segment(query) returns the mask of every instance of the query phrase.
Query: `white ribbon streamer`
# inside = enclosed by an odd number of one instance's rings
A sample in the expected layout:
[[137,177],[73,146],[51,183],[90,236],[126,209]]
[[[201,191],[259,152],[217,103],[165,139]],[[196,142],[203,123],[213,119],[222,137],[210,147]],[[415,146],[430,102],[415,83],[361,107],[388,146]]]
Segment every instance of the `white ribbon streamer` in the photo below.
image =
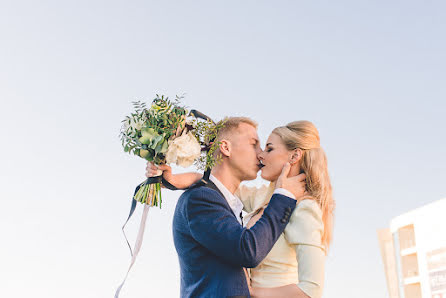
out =
[[140,250],[142,244],[144,233],[146,220],[148,215],[148,213],[150,206],[146,204],[144,204],[144,208],[142,216],[138,233],[133,250],[131,262],[126,275],[123,281],[116,291],[115,296],[113,297],[118,298],[121,290],[128,276],[130,271],[136,260],[138,254]]

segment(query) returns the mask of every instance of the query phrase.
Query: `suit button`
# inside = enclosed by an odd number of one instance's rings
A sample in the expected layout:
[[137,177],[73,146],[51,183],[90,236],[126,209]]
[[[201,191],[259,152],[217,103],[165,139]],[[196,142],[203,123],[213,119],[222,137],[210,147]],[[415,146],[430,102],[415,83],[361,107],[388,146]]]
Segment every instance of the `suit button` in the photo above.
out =
[[290,216],[291,213],[289,211],[285,211],[285,215]]
[[286,211],[291,212],[291,208],[289,206],[288,208],[287,206]]
[[282,218],[281,221],[282,223],[286,223],[288,221],[284,218]]

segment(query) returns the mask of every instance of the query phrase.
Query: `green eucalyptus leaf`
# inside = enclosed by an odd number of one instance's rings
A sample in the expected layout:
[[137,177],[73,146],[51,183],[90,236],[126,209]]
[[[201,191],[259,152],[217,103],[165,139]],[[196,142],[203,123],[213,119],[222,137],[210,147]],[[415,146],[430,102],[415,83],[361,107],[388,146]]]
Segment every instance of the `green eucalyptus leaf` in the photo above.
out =
[[139,141],[143,144],[148,145],[152,143],[154,138],[160,137],[159,136],[159,134],[152,128],[145,128],[141,130],[141,135],[142,135],[139,139]]
[[152,128],[143,128],[141,131],[142,136],[150,136],[148,137],[152,138],[158,135],[158,133]]
[[155,149],[155,150],[157,154],[160,153],[165,153],[167,150],[167,140],[164,140],[164,139],[160,141],[157,145]]
[[140,157],[145,158],[149,155],[149,151],[147,150],[141,149],[140,152]]
[[142,144],[149,145],[151,142],[151,137],[147,135],[143,135],[143,136],[139,138],[139,140]]
[[150,148],[155,149],[159,143],[163,140],[163,136],[161,135],[159,135],[153,139],[152,138],[152,142],[150,144]]
[[158,152],[162,153],[166,153],[168,148],[168,142],[169,141],[165,140],[162,145],[161,150]]

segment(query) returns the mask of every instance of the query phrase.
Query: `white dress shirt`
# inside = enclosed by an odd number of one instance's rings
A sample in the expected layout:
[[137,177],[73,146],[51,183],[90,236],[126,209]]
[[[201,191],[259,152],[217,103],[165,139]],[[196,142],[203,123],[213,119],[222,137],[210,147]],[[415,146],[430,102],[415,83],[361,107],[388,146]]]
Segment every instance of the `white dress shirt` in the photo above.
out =
[[243,208],[243,204],[238,197],[237,197],[228,190],[216,177],[211,174],[210,177],[210,181],[212,181],[217,187],[223,195],[228,203],[231,209],[236,217],[238,222],[242,225],[242,219],[240,216],[241,213]]

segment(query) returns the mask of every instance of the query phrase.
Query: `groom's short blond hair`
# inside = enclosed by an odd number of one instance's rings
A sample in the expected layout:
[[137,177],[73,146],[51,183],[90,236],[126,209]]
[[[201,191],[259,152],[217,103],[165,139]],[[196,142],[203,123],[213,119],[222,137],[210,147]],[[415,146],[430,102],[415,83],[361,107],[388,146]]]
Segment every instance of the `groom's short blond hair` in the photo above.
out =
[[218,131],[217,136],[217,140],[220,140],[232,133],[234,133],[239,127],[241,123],[245,123],[257,128],[258,126],[257,122],[248,117],[225,117],[224,119],[218,122],[218,125],[222,124],[222,126]]
[[[235,133],[238,133],[238,130],[241,123],[245,123],[252,126],[257,129],[258,125],[257,122],[247,117],[225,117],[225,118],[218,122],[217,124],[218,126],[222,125],[222,127],[218,130],[216,140],[218,142],[224,139],[228,138]],[[213,154],[214,158],[216,158],[221,155],[220,154],[220,148],[218,147]]]

